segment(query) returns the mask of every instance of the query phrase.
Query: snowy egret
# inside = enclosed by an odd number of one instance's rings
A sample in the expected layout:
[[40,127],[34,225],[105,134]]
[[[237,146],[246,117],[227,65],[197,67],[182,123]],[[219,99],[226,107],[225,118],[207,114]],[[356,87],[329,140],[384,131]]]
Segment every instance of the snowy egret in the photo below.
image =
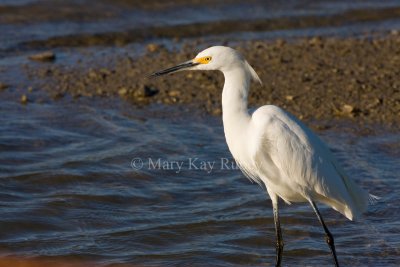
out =
[[153,73],[151,76],[158,76],[182,70],[219,70],[224,74],[225,80],[222,94],[223,125],[227,143],[230,151],[245,175],[266,188],[272,202],[276,234],[276,267],[281,265],[283,249],[283,243],[279,217],[278,204],[279,197],[289,204],[293,202],[309,202],[316,214],[326,234],[326,241],[330,248],[334,260],[335,266],[339,266],[335,250],[334,240],[325,223],[317,207],[316,202],[325,203],[351,220],[357,219],[366,210],[370,195],[347,176],[325,144],[308,128],[293,115],[276,106],[266,105],[259,108],[251,115],[247,107],[247,98],[251,80],[262,83],[257,74],[240,53],[231,48],[222,46],[215,46],[204,50],[193,59],[173,67]]

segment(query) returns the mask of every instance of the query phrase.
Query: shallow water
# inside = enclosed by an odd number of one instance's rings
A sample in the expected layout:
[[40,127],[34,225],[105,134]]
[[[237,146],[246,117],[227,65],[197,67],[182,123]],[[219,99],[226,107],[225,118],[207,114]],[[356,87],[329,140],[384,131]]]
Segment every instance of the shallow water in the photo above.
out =
[[[400,29],[400,18],[396,15],[390,14],[390,9],[396,9],[400,7],[400,2],[395,0],[383,1],[327,1],[309,0],[285,1],[280,2],[259,0],[247,1],[234,0],[226,2],[222,1],[206,1],[202,4],[196,1],[180,2],[174,4],[162,2],[155,3],[140,1],[138,3],[121,0],[116,2],[105,0],[99,1],[85,0],[65,2],[61,1],[15,0],[0,0],[0,27],[0,51],[19,51],[32,41],[42,41],[57,37],[81,35],[90,35],[104,33],[121,33],[139,29],[149,29],[145,36],[152,41],[169,43],[164,39],[152,36],[150,28],[165,27],[172,27],[180,25],[202,24],[233,21],[237,23],[234,27],[228,24],[225,34],[217,32],[224,41],[231,40],[270,38],[290,38],[302,36],[329,35],[349,36],[367,34],[373,32]],[[247,30],[241,30],[241,25],[256,20],[260,21],[267,20],[273,24],[279,21],[280,26],[271,28],[264,31],[254,28],[255,32]],[[356,17],[364,11],[375,11],[381,13],[363,18]],[[330,16],[336,17],[328,24],[319,21]],[[215,37],[212,31],[195,38]],[[308,26],[304,26],[304,21],[300,23],[304,17],[313,22]],[[60,17],[51,14],[60,12]],[[46,8],[36,8],[41,5]]]
[[[118,102],[111,105],[103,105],[91,100],[72,103],[61,101],[54,104],[30,104],[23,106],[13,101],[4,101],[0,107],[0,215],[0,250],[4,253],[14,255],[50,256],[65,259],[93,260],[102,264],[122,263],[149,266],[273,266],[275,252],[273,219],[270,202],[261,188],[251,183],[233,166],[220,163],[232,162],[224,140],[221,119],[213,117],[190,117],[192,109],[184,107],[151,107],[140,109]],[[338,159],[353,178],[372,193],[381,197],[380,201],[370,208],[361,222],[353,223],[328,208],[320,208],[336,240],[337,252],[343,266],[395,266],[400,258],[400,244],[399,233],[400,205],[398,174],[400,170],[399,133],[386,133],[360,136],[344,131],[327,130],[320,134],[329,143]],[[324,241],[323,231],[310,207],[304,204],[282,205],[281,213],[285,241],[284,266],[319,266],[332,263],[328,248]],[[202,170],[201,161],[215,165]],[[180,170],[174,162],[183,163]]]
[[[126,263],[136,266],[274,266],[275,242],[271,205],[264,191],[244,177],[233,163],[225,142],[220,118],[199,115],[197,111],[187,107],[153,106],[141,109],[116,100],[83,99],[72,101],[67,97],[59,101],[39,104],[34,100],[25,105],[19,103],[19,91],[31,85],[22,67],[29,62],[25,56],[37,49],[22,44],[67,35],[125,31],[138,28],[181,25],[219,21],[256,19],[260,20],[290,18],[295,22],[304,16],[318,18],[354,10],[399,7],[399,1],[287,1],[283,4],[263,1],[231,1],[229,5],[220,2],[216,5],[193,5],[156,9],[124,8],[111,1],[94,1],[84,0],[70,3],[86,3],[101,14],[110,9],[111,17],[42,19],[41,15],[24,22],[0,23],[0,81],[11,86],[0,94],[0,253],[15,256],[40,256],[63,260],[94,261],[100,264]],[[325,219],[335,237],[338,258],[344,266],[397,266],[400,259],[400,210],[399,205],[400,135],[382,130],[372,135],[360,135],[346,130],[350,126],[343,125],[342,130],[330,129],[320,133],[348,172],[359,184],[381,198],[366,214],[362,222],[354,223],[328,208],[320,207]],[[333,264],[322,230],[311,208],[303,203],[289,206],[282,204],[281,213],[285,245],[284,266],[317,266]],[[383,16],[375,21],[345,21],[341,24],[299,28],[285,27],[263,32],[232,31],[207,37],[230,41],[322,35],[358,35],[369,31],[400,29],[399,18]],[[180,45],[169,39],[155,39],[150,37],[122,48],[113,46],[82,48],[81,52],[110,50],[110,55],[120,49],[129,49],[138,54],[148,42]],[[66,46],[55,51],[62,64],[74,63],[81,55]],[[33,0],[0,0],[0,6],[21,5],[40,2]],[[6,11],[0,20],[11,14]],[[40,96],[39,88],[33,89]]]

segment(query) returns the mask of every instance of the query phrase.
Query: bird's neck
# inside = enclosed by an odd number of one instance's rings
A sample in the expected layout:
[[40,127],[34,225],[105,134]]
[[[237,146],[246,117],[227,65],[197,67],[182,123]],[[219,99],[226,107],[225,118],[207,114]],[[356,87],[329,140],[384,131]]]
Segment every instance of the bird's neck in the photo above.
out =
[[224,131],[227,143],[230,150],[235,159],[240,162],[240,158],[243,151],[243,148],[241,140],[247,140],[246,131],[247,127],[250,121],[250,116],[247,107],[247,100],[250,81],[250,76],[245,69],[239,67],[224,72],[225,82],[222,94],[222,107]]
[[249,115],[247,105],[247,101],[250,82],[250,75],[243,67],[237,66],[239,67],[231,69],[228,71],[224,71],[225,81],[222,94],[222,103],[223,117],[224,123],[234,118],[236,119],[249,119]]

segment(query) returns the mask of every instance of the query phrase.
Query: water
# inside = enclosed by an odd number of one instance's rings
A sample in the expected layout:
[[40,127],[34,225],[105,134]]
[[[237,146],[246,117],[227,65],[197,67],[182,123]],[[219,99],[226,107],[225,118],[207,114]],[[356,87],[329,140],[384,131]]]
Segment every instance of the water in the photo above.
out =
[[[190,107],[180,106],[168,107],[155,105],[140,109],[115,99],[82,99],[73,101],[67,97],[61,100],[23,105],[19,103],[19,89],[30,85],[22,66],[30,63],[25,57],[36,49],[22,44],[61,36],[110,32],[123,32],[139,28],[184,25],[195,23],[210,23],[221,20],[278,20],[289,18],[295,21],[303,17],[322,18],[362,9],[399,8],[399,1],[287,1],[280,3],[261,1],[231,1],[229,5],[219,2],[215,4],[170,6],[159,8],[143,8],[113,4],[109,1],[71,1],[72,10],[75,4],[88,4],[101,15],[105,9],[111,15],[82,18],[59,17],[42,20],[41,15],[22,22],[7,22],[7,11],[0,18],[0,81],[12,85],[10,89],[0,92],[0,248],[1,255],[34,256],[64,260],[92,261],[101,265],[120,263],[137,266],[274,266],[275,242],[271,204],[264,190],[244,177],[232,161],[224,139],[221,118],[201,115]],[[360,223],[351,222],[332,210],[321,206],[321,211],[335,238],[338,257],[343,266],[397,266],[400,259],[400,182],[400,134],[384,130],[362,135],[348,130],[350,126],[343,125],[342,129],[330,129],[320,133],[349,174],[362,186],[381,198],[366,214]],[[333,263],[320,226],[311,208],[305,204],[281,205],[281,219],[285,243],[284,266],[319,266]],[[400,29],[398,17],[384,17],[375,21],[345,21],[336,25],[319,25],[303,28],[280,28],[257,32],[228,30],[222,33],[211,33],[209,37],[237,40],[323,35],[362,34],[366,31]],[[149,42],[173,42],[168,39],[151,38],[128,44],[134,55]],[[67,50],[72,65],[82,55],[64,48],[56,50],[59,59]],[[36,0],[0,1],[1,6],[14,5],[19,8]],[[121,48],[110,46],[81,48],[93,51],[109,50],[113,53]],[[42,93],[34,91],[35,98]]]
[[[220,163],[232,162],[225,143],[220,119],[212,117],[189,118],[190,110],[171,108],[150,107],[138,110],[120,103],[108,108],[83,101],[72,104],[66,101],[55,104],[30,104],[25,106],[5,100],[1,106],[0,133],[0,215],[0,250],[15,255],[39,255],[60,258],[94,260],[101,264],[120,263],[138,264],[144,266],[273,266],[274,254],[274,231],[271,205],[264,192],[259,186],[250,183],[233,165]],[[371,207],[362,222],[354,224],[330,209],[322,208],[326,221],[335,236],[339,258],[344,266],[395,266],[400,256],[398,233],[400,215],[398,174],[400,170],[398,134],[359,136],[348,133],[338,133],[332,130],[321,133],[350,174],[361,185],[382,198],[377,204]],[[282,205],[282,220],[285,242],[284,266],[316,266],[331,260],[320,226],[310,207],[306,205]],[[213,168],[201,169],[201,161],[214,163]],[[174,162],[183,163],[180,170]]]
[[[210,1],[200,4],[196,1],[180,2],[174,5],[161,1],[157,1],[153,4],[143,1],[136,3],[122,0],[113,2],[105,0],[100,1],[86,0],[65,2],[59,1],[15,0],[17,1],[1,0],[0,6],[10,6],[14,8],[2,12],[3,18],[0,17],[0,50],[13,51],[33,41],[43,41],[58,37],[80,35],[89,35],[107,33],[121,33],[133,31],[132,35],[139,33],[135,30],[144,30],[146,37],[158,41],[156,36],[149,34],[152,27],[171,27],[172,31],[174,26],[187,25],[197,23],[202,25],[215,22],[236,22],[236,26],[228,25],[223,30],[225,40],[242,39],[276,38],[321,35],[358,35],[374,31],[384,31],[396,29],[400,29],[400,20],[398,16],[390,13],[390,9],[396,9],[400,8],[400,2],[396,0],[384,1],[307,1],[303,0],[279,2],[258,0],[250,1]],[[241,26],[253,21],[269,21],[271,25],[280,24],[269,29],[269,25],[264,25],[267,31],[258,29],[256,34],[248,30],[242,30]],[[365,10],[380,12],[379,15],[363,17],[358,16]],[[303,19],[307,19],[309,26],[304,26],[297,24]],[[197,37],[213,36],[213,32],[208,31]],[[332,16],[330,24],[325,24],[323,20]],[[189,34],[181,33],[185,37],[194,37]]]

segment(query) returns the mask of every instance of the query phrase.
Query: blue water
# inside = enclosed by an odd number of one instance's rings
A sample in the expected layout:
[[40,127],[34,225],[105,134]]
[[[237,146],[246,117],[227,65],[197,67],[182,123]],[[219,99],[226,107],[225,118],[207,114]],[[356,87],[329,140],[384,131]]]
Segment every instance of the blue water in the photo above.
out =
[[[243,23],[250,20],[254,20],[290,18],[294,21],[300,21],[304,16],[319,18],[336,15],[359,10],[376,10],[400,7],[400,1],[396,0],[382,1],[316,1],[296,0],[279,2],[258,0],[252,1],[216,1],[211,4],[176,4],[166,3],[145,7],[133,4],[127,5],[105,1],[83,0],[79,1],[71,1],[70,9],[75,9],[83,15],[71,18],[57,17],[44,20],[39,16],[33,21],[23,19],[23,12],[18,23],[7,23],[7,18],[10,14],[5,13],[4,23],[0,23],[0,50],[14,50],[21,44],[35,40],[44,40],[55,37],[79,34],[92,34],[110,32],[122,32],[135,29],[205,23],[217,21],[236,21]],[[395,16],[374,21],[371,24],[368,20],[352,21],[346,22],[341,25],[316,27],[316,28],[287,28],[264,32],[242,32],[238,33],[241,39],[275,38],[320,35],[360,35],[376,31],[387,31],[400,29],[400,19]],[[4,0],[0,2],[0,6],[23,6],[28,4],[35,5],[48,5],[47,1],[29,0],[18,0],[12,1]],[[61,1],[55,4],[51,1],[55,13],[58,8],[65,8],[66,4]],[[237,39],[237,33],[227,34],[227,37]],[[98,17],[94,17],[90,11],[99,13]],[[29,8],[24,11],[29,13]],[[278,37],[276,32],[281,33]],[[0,22],[4,21],[0,17]]]
[[[0,249],[13,255],[35,255],[92,260],[103,264],[116,263],[139,264],[145,266],[273,266],[275,250],[274,231],[271,204],[262,188],[248,181],[235,166],[220,163],[232,163],[224,138],[221,120],[215,117],[189,117],[195,111],[188,107],[149,107],[141,110],[119,102],[104,107],[96,100],[71,102],[63,101],[53,104],[30,104],[26,106],[10,101],[4,101],[0,108],[0,204]],[[396,266],[400,257],[399,221],[400,205],[398,175],[400,171],[399,148],[400,138],[398,133],[385,133],[360,136],[352,133],[344,125],[342,131],[328,130],[320,133],[348,172],[360,185],[381,198],[366,214],[361,222],[352,222],[325,206],[321,210],[329,227],[335,238],[338,256],[343,266]],[[281,214],[285,243],[284,266],[319,266],[333,263],[328,248],[324,241],[323,231],[310,207],[304,204],[288,205],[283,204]],[[201,168],[201,161],[210,164],[214,163],[213,168]]]
[[[40,88],[34,88],[33,98],[26,106],[19,103],[20,94],[30,85],[23,64],[30,64],[26,56],[36,51],[19,50],[22,43],[74,34],[124,31],[141,27],[203,23],[219,20],[275,19],[285,17],[299,19],[304,16],[326,16],[364,8],[375,9],[400,6],[400,1],[293,1],[278,2],[256,1],[252,2],[234,1],[228,5],[218,0],[215,5],[180,6],[178,10],[173,6],[156,9],[124,8],[111,1],[85,1],[73,2],[86,4],[92,8],[105,3],[110,6],[111,17],[86,20],[29,21],[22,23],[0,23],[0,82],[12,85],[0,93],[0,254],[54,258],[64,260],[87,260],[106,265],[116,263],[144,266],[275,266],[275,238],[271,204],[264,190],[243,176],[232,160],[226,145],[220,118],[200,114],[194,108],[183,106],[152,106],[140,108],[116,99],[88,99],[72,100],[68,97],[55,101],[40,101]],[[363,187],[381,199],[371,207],[360,222],[351,222],[331,209],[321,206],[321,211],[329,228],[335,237],[338,259],[343,266],[397,266],[400,259],[400,181],[400,133],[384,129],[382,125],[370,126],[376,130],[368,134],[360,127],[344,124],[339,127],[319,132],[352,178]],[[284,205],[280,207],[285,246],[283,266],[334,266],[321,228],[311,208],[307,204]],[[320,35],[356,35],[371,31],[387,31],[400,28],[399,18],[365,21],[337,26],[255,32],[237,32],[207,38],[223,38],[236,41],[252,39],[286,38]],[[82,47],[79,51],[66,47],[57,49],[57,57],[72,65],[78,58],[104,52],[113,53],[122,47]],[[139,53],[148,41],[175,43],[171,40],[145,40],[141,43],[128,44],[132,54]],[[44,2],[24,0],[0,1],[0,6]]]

